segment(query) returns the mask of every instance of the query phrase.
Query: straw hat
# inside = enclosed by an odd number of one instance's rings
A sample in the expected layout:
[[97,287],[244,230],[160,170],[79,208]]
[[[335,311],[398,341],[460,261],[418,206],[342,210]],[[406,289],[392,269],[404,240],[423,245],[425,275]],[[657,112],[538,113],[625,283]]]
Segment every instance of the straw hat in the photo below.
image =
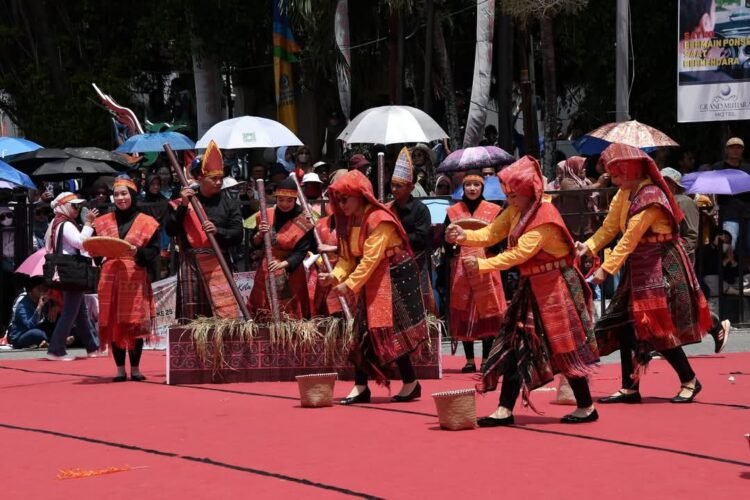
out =
[[325,373],[323,374],[299,375],[295,377],[298,383],[300,393],[301,407],[328,407],[333,405],[333,392],[338,373]]
[[440,425],[441,429],[454,430],[474,429],[477,427],[476,406],[476,393],[475,389],[463,389],[432,394],[436,405]]

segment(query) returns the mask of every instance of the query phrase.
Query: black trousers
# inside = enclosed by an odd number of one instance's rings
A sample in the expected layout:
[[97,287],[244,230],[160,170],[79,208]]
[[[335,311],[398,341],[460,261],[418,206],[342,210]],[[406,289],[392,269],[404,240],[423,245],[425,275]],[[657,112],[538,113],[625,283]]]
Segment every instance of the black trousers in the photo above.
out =
[[[521,389],[521,378],[516,368],[517,363],[514,355],[507,364],[508,368],[503,375],[499,401],[499,405],[511,411],[514,407]],[[577,408],[587,408],[593,405],[593,401],[590,392],[587,379],[584,377],[567,378],[569,382],[577,403]]]
[[[416,379],[416,375],[408,353],[407,354],[397,359],[395,362],[399,369],[403,383],[408,384],[414,382]],[[368,379],[368,374],[361,370],[355,368],[355,385],[367,385]]]
[[[462,343],[464,351],[467,361],[472,361],[475,359],[474,348],[474,341],[464,341]],[[482,339],[482,359],[486,360],[489,356],[490,351],[494,342],[494,338],[491,337]]]
[[112,350],[114,359],[117,367],[124,367],[126,360],[126,353],[129,354],[130,362],[131,367],[138,367],[142,353],[144,343],[144,339],[136,339],[135,344],[133,349],[129,350],[121,349],[112,342]]
[[[634,369],[633,364],[632,356],[635,349],[635,337],[628,335],[621,342],[620,352],[621,356],[621,364],[622,388],[626,389],[639,390],[639,383],[631,378]],[[668,362],[676,372],[681,383],[687,383],[695,378],[695,374],[682,347],[678,347],[671,349],[659,352]]]

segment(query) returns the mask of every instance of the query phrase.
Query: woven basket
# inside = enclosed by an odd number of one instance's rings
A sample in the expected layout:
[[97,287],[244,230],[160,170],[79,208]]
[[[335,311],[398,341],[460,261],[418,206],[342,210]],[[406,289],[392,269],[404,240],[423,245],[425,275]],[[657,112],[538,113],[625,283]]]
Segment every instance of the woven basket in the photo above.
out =
[[337,377],[337,373],[327,373],[323,374],[300,375],[295,377],[298,383],[300,394],[301,406],[310,408],[319,407],[328,407],[333,405],[333,393],[335,384]]
[[476,406],[476,393],[475,389],[464,389],[437,393],[432,394],[436,405],[439,419],[440,427],[449,430],[454,430],[473,429],[477,427]]

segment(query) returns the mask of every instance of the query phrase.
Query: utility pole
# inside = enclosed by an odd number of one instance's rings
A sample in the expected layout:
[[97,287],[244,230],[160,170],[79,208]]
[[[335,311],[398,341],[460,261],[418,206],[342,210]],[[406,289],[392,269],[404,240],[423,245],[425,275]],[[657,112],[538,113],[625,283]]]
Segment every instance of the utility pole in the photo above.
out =
[[629,0],[617,0],[616,10],[616,121],[619,122],[630,120],[629,107]]

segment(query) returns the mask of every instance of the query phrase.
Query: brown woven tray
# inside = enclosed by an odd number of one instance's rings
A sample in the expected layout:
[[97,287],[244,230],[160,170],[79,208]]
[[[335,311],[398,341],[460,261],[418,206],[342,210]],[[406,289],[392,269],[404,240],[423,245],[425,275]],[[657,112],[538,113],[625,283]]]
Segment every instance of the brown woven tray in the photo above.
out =
[[117,238],[99,236],[89,238],[83,242],[84,249],[93,257],[121,258],[126,257],[132,257],[135,247],[127,241]]

